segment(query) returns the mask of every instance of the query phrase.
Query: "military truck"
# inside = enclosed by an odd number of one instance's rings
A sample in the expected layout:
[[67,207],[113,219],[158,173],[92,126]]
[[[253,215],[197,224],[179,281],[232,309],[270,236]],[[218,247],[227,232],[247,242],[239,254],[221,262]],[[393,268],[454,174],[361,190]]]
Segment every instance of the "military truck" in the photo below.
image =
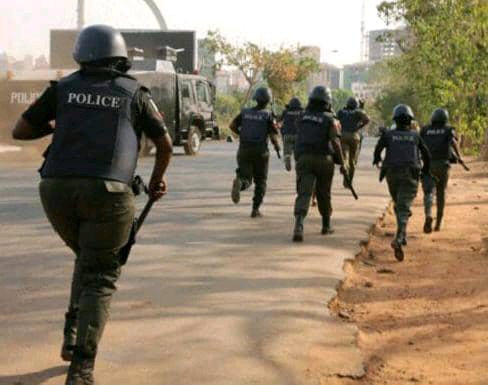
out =
[[[153,60],[134,60],[133,69],[129,73],[136,78],[151,91],[154,100],[162,112],[169,132],[175,146],[183,146],[185,153],[193,156],[199,152],[202,140],[209,138],[218,138],[219,132],[214,111],[215,93],[215,87],[204,77],[194,74],[180,74],[175,71],[172,62],[163,60],[151,59]],[[46,71],[36,71],[9,79],[0,80],[0,140],[10,141],[11,129],[20,115],[42,92],[48,85],[49,80],[55,79],[69,74],[75,70],[50,70]],[[152,146],[149,140],[143,138],[141,142],[141,155],[146,155],[151,152]]]

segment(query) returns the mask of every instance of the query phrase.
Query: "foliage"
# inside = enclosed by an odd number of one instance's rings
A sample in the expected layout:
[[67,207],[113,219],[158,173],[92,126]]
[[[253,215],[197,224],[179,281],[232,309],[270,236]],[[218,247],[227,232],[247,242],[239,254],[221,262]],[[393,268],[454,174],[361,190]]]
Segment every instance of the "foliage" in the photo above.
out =
[[346,105],[347,99],[353,95],[352,91],[347,89],[333,89],[332,92],[333,101],[332,105],[334,111],[337,111],[342,108]]
[[220,69],[224,66],[230,66],[236,68],[242,73],[248,84],[248,88],[241,102],[241,106],[246,104],[250,98],[252,90],[260,84],[266,85],[271,88],[277,104],[284,106],[291,97],[303,93],[305,88],[305,80],[311,73],[319,70],[319,65],[315,60],[303,55],[302,48],[290,48],[282,47],[275,52],[248,41],[241,45],[231,43],[217,31],[209,31],[202,43],[208,51],[216,55],[216,70]]
[[426,122],[432,110],[438,107],[444,107],[450,111],[452,123],[464,134],[478,141],[483,139],[484,129],[488,123],[488,113],[485,105],[488,100],[488,27],[488,2],[484,0],[396,0],[382,2],[378,7],[379,14],[388,23],[401,22],[405,24],[408,32],[405,36],[397,41],[404,54],[388,62],[385,85],[388,90],[381,95],[377,103],[385,118],[392,105],[401,102],[411,103],[419,120]]

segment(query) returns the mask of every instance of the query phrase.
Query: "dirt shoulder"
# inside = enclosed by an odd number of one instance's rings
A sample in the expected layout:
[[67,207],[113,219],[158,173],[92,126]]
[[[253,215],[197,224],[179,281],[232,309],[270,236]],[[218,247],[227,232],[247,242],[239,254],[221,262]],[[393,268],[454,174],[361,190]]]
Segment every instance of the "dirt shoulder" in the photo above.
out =
[[393,257],[390,242],[395,231],[395,221],[390,209],[373,230],[369,244],[353,262],[347,264],[348,277],[341,287],[338,297],[329,306],[348,322],[354,322],[359,328],[358,343],[364,354],[367,367],[367,375],[359,380],[342,379],[340,383],[344,385],[361,384],[387,384],[398,385],[415,383],[441,385],[488,385],[488,163],[470,162],[471,173],[466,173],[458,166],[452,167],[448,190],[444,225],[440,232],[424,235],[422,228],[424,219],[422,203],[423,194],[420,189],[409,225],[409,241],[404,262],[397,262]]

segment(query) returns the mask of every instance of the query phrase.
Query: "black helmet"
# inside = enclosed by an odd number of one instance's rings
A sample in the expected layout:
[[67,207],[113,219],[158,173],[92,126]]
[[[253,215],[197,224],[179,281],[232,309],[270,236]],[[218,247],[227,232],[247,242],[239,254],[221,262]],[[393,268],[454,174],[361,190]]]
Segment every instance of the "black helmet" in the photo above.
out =
[[102,25],[93,25],[85,28],[79,33],[74,47],[73,56],[74,60],[79,64],[97,61],[102,59],[115,58],[123,58],[128,59],[127,51],[125,41],[121,33],[110,26]]
[[255,90],[253,97],[253,101],[254,100],[259,104],[266,104],[270,102],[271,98],[271,94],[270,90],[266,87],[260,87]]
[[352,96],[347,99],[346,106],[349,109],[357,109],[359,105],[358,99],[355,97]]
[[298,109],[302,108],[300,100],[296,97],[292,97],[286,106],[287,108],[294,109]]
[[393,111],[393,115],[392,119],[398,124],[396,125],[406,125],[410,123],[414,118],[414,115],[412,110],[409,105],[404,104],[400,104],[395,107]]
[[331,104],[332,102],[332,96],[331,91],[329,87],[321,86],[315,86],[309,96],[309,100],[311,101],[313,100],[322,102],[327,104]]
[[444,125],[448,123],[449,119],[449,114],[447,110],[445,109],[439,108],[435,110],[434,110],[431,117],[431,123],[434,124]]

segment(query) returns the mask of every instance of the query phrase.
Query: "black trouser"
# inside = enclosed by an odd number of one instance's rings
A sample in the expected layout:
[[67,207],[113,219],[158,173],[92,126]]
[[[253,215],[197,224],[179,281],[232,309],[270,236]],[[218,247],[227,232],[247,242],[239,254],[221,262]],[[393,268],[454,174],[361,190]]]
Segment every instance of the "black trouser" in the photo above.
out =
[[439,222],[442,220],[445,204],[445,192],[447,187],[449,176],[449,166],[446,162],[432,163],[431,170],[432,175],[425,175],[422,180],[422,184],[424,195],[424,211],[426,217],[432,217],[433,195],[435,189],[436,194],[437,218]]
[[317,203],[319,211],[322,217],[328,218],[332,215],[331,196],[331,189],[334,172],[334,163],[331,156],[312,154],[301,154],[298,158],[296,166],[296,181],[297,197],[295,202],[294,215],[304,217],[307,215],[312,195],[315,188],[317,196]]
[[252,146],[240,147],[237,154],[237,160],[238,166],[236,173],[241,181],[241,190],[245,190],[249,188],[254,181],[255,186],[253,200],[253,208],[259,208],[262,202],[266,192],[269,160],[269,152],[267,148],[260,145],[256,146]]

